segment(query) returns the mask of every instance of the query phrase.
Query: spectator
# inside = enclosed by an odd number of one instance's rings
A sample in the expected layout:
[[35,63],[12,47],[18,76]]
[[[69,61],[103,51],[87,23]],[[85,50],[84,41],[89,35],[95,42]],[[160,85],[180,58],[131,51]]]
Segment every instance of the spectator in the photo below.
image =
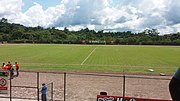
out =
[[2,64],[1,68],[4,69],[6,67],[4,62],[3,64],[2,62]]
[[6,67],[5,63],[2,63],[1,70],[3,71],[0,71],[4,74],[2,75],[6,75],[6,72],[4,71]]
[[12,66],[10,69],[10,78],[13,79],[14,75],[14,68]]
[[180,67],[179,67],[172,78],[169,84],[169,88],[170,94],[173,100],[174,101],[180,101]]
[[12,67],[12,63],[11,65],[10,60],[7,65],[9,71]]
[[42,95],[41,97],[42,101],[47,101],[46,94],[47,88],[44,82],[42,85],[43,86],[41,91]]
[[19,74],[19,69],[20,67],[18,63],[16,61],[15,64],[17,75],[16,75],[18,78]]

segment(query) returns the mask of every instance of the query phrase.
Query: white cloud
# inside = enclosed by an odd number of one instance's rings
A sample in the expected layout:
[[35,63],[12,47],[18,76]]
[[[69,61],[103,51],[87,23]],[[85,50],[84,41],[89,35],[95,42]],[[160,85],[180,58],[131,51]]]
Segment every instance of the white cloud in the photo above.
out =
[[33,6],[29,8],[26,12],[20,14],[19,16],[20,16],[18,20],[18,17],[15,21],[16,23],[20,23],[25,25],[28,26],[39,26],[48,27],[53,26],[53,23],[65,12],[64,5],[58,5],[54,7],[49,7],[48,9],[44,10],[43,11],[43,7],[39,4],[35,2]]
[[158,29],[159,31],[160,32],[162,33],[160,34],[167,34],[175,32],[174,31],[174,29],[170,26],[166,26],[163,28]]
[[0,0],[0,18],[4,18],[3,17],[10,19],[10,20],[21,12],[21,8],[23,4],[22,0]]
[[57,5],[53,7],[50,7],[44,10],[40,4],[36,3],[25,12],[22,12],[23,0],[0,0],[0,18],[5,17],[11,22],[19,23],[28,26],[38,26],[49,27],[54,26],[60,29],[67,27],[71,30],[77,30],[88,27],[89,29],[100,30],[121,31],[125,31],[129,30],[134,32],[141,31],[147,28],[157,28],[162,33],[171,33],[176,31],[180,31],[180,14],[178,13],[180,10],[180,5],[179,0],[63,0]]

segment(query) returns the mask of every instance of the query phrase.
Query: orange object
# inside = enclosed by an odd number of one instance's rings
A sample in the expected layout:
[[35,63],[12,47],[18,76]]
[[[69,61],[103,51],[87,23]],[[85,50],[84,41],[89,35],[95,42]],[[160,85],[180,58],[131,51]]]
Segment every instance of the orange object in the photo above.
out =
[[15,64],[16,68],[16,70],[20,68],[19,64],[17,64],[19,63]]
[[9,67],[5,65],[2,65],[1,68],[5,70],[8,70]]
[[4,69],[5,65],[2,65],[1,68]]
[[11,64],[9,63],[7,64],[8,68],[11,68]]
[[5,65],[4,70],[8,70],[9,68],[10,67],[6,66]]

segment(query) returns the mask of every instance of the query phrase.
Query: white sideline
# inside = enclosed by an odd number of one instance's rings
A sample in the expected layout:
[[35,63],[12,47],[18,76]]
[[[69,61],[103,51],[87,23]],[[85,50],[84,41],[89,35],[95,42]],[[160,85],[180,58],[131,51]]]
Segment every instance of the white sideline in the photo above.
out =
[[81,64],[82,66],[84,63],[92,54],[97,48],[97,47],[93,49],[89,55],[85,58]]

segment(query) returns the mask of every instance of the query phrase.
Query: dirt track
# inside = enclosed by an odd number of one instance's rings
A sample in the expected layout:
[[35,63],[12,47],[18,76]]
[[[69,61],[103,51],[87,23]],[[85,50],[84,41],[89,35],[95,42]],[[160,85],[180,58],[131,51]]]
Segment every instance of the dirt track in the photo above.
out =
[[[79,76],[79,73],[67,73],[66,78],[66,101],[96,101],[96,95],[103,91],[108,93],[108,95],[115,95],[122,96],[123,94],[123,79],[121,74],[101,74],[98,76],[97,77],[97,73],[86,73],[86,76],[85,74],[81,72]],[[154,78],[158,78],[169,79],[172,77],[168,76],[158,76],[136,75],[127,75],[125,84],[125,96],[134,97],[148,98],[159,99],[167,99],[165,100],[171,99],[169,93],[168,88],[169,80],[151,79]],[[48,83],[53,82],[54,88],[53,89],[54,97],[53,95],[54,100],[63,100],[64,98],[64,74],[42,73],[40,73],[39,76],[41,85],[43,82]],[[37,87],[37,73],[21,72],[19,77],[13,79],[12,81],[12,85],[15,86],[24,86]],[[12,96],[14,97],[33,98],[37,99],[37,89],[31,88],[24,88],[12,87]],[[139,77],[143,77],[144,78],[139,78]],[[94,75],[89,75],[92,74]]]

